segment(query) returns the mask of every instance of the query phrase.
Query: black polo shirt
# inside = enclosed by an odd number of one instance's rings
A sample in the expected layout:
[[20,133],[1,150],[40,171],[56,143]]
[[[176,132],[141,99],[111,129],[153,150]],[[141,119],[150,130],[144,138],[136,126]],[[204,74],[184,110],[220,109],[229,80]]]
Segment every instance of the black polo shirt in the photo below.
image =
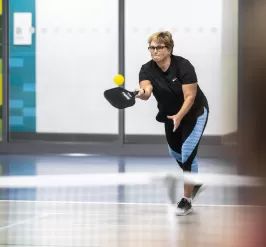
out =
[[[159,112],[156,118],[159,122],[165,122],[168,116],[177,114],[181,108],[184,102],[184,97],[182,89],[182,84],[189,84],[198,82],[196,73],[194,68],[192,64],[186,59],[180,56],[171,55],[171,63],[167,71],[163,72],[157,64],[157,63],[151,60],[142,66],[139,75],[139,81],[148,80],[150,81],[153,87],[153,94],[157,101],[158,105]],[[190,110],[184,118],[185,119],[198,117],[202,114],[205,106],[209,111],[208,103],[206,98],[204,94],[198,84],[197,89],[197,94],[193,105]]]

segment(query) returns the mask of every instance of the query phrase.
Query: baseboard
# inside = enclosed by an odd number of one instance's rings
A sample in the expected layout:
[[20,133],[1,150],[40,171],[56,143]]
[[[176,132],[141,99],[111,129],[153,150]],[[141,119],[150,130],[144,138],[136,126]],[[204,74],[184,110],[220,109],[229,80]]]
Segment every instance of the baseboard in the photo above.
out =
[[232,132],[227,134],[223,136],[222,136],[221,140],[221,144],[224,145],[236,145],[237,143],[237,132]]
[[[0,151],[1,155],[32,155],[35,157],[39,155],[47,155],[74,154],[86,154],[90,155],[92,154],[99,155],[107,157],[107,161],[109,156],[122,157],[169,157],[168,147],[164,144],[126,144],[122,146],[111,143],[107,144],[101,143],[103,144],[95,143],[91,144],[87,143],[67,143],[45,142],[34,142],[30,141],[28,142],[0,143]],[[211,158],[220,159],[218,158],[227,159],[234,159],[236,155],[236,146],[223,145],[199,145],[198,156],[200,157]]]
[[[104,143],[119,142],[119,135],[101,134],[75,134],[39,133],[14,133],[14,132],[10,134],[9,139],[10,142],[23,141],[32,142],[30,141],[37,142],[56,142],[69,143],[67,142],[76,143],[89,143],[87,142],[94,143],[92,142]],[[166,144],[166,139],[164,135],[125,135],[124,140],[125,144]],[[224,136],[220,136],[216,135],[217,136],[204,135],[201,141],[201,145],[224,145],[232,143],[235,143],[236,137],[236,133],[232,133]]]

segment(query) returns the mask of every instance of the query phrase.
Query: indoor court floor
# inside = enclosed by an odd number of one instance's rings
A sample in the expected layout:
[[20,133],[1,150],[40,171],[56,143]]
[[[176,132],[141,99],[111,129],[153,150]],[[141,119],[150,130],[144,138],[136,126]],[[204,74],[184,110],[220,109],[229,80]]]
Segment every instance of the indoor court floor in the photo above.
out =
[[[187,216],[178,217],[173,214],[172,209],[167,203],[167,193],[163,188],[157,185],[137,185],[130,185],[87,187],[64,188],[10,189],[1,189],[0,214],[0,246],[24,246],[84,247],[118,247],[143,246],[147,247],[186,246],[212,247],[217,246],[244,246],[239,243],[240,239],[247,244],[249,237],[244,231],[257,223],[254,216],[261,209],[242,205],[238,205],[238,189],[233,187],[208,187],[198,197],[194,204],[194,212]],[[21,176],[77,174],[86,174],[123,172],[127,173],[134,172],[175,171],[179,169],[176,163],[170,158],[126,158],[122,160],[115,157],[68,157],[56,156],[52,157],[1,156],[1,171],[4,176]],[[231,160],[199,159],[200,171],[207,173],[236,174],[236,167]],[[182,195],[182,185],[177,182],[176,191],[177,201]]]

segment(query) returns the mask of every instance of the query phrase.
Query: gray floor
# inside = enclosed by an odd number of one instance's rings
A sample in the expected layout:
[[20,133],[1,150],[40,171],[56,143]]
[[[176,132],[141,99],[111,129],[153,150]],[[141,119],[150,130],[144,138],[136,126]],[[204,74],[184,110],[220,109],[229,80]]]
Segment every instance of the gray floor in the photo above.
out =
[[[0,246],[85,246],[89,247],[116,246],[200,246],[230,246],[239,234],[239,229],[251,221],[250,217],[254,215],[254,209],[238,205],[238,190],[233,187],[209,187],[199,196],[194,204],[194,213],[185,217],[176,217],[166,204],[167,200],[166,191],[159,185],[153,184],[151,185],[109,186],[66,188],[10,189],[1,189],[0,216]],[[174,172],[180,169],[171,158],[127,158],[122,160],[115,157],[47,157],[7,156],[1,158],[2,175],[10,176],[35,175],[89,174],[98,173],[169,171]],[[199,159],[200,172],[235,174],[236,170],[234,163],[227,160]],[[178,183],[176,192],[177,200],[182,196],[182,184]]]

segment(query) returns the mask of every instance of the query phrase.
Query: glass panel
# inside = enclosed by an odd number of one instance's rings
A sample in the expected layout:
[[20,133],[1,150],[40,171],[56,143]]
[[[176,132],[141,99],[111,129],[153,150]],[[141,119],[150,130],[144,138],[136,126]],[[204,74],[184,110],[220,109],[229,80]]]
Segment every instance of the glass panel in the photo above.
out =
[[[10,0],[9,10],[10,46],[10,55],[9,59],[10,69],[9,88],[10,92],[9,109],[9,126],[12,139],[37,138],[55,140],[68,140],[68,138],[78,140],[113,140],[118,138],[118,111],[109,105],[103,96],[103,91],[113,86],[113,78],[118,72],[118,1],[100,0],[95,1],[79,0],[75,1],[71,0]],[[75,134],[70,136],[65,134]],[[42,135],[46,133],[51,135]]]
[[[125,67],[126,83],[126,88],[133,91],[138,85],[138,76],[141,66],[151,59],[148,49],[147,39],[153,33],[159,31],[171,31],[175,43],[174,54],[187,58],[195,66],[199,84],[208,99],[211,112],[207,126],[204,135],[213,136],[230,134],[237,131],[237,67],[238,7],[238,1],[221,0],[217,1],[208,0],[198,1],[167,0],[162,3],[160,0],[150,0],[142,1],[138,0],[126,2],[126,63]],[[146,101],[137,100],[136,106],[126,109],[125,122],[126,141],[130,142],[138,136],[146,141],[151,137],[163,137],[164,133],[164,126],[156,121],[157,109],[157,103],[153,96],[150,100]],[[163,140],[165,139],[152,138],[152,143],[157,140]],[[167,14],[162,10],[160,8],[167,8]]]
[[0,0],[0,141],[2,141],[2,118],[3,112],[2,114],[3,107],[2,109],[3,99],[3,85],[2,68],[2,52],[3,46],[2,48],[3,38],[3,27],[2,22],[3,24],[2,17],[2,0]]

